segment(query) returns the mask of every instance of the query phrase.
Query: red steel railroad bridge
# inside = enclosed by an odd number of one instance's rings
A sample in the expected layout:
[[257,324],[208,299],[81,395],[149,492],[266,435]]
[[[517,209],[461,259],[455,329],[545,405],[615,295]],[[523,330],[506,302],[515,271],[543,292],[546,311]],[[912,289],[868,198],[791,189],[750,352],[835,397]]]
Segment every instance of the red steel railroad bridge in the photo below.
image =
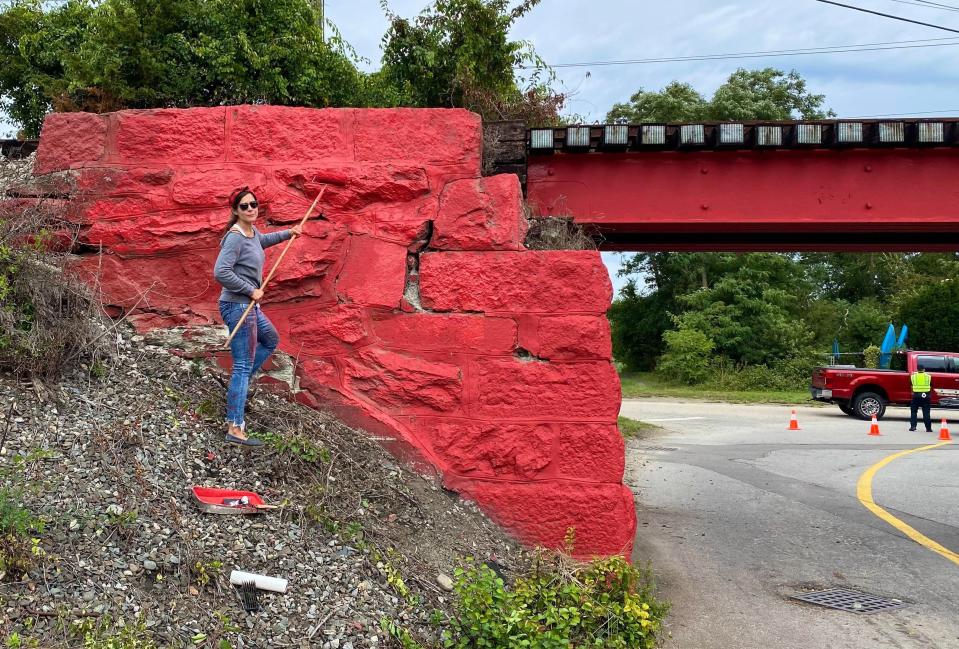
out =
[[571,215],[578,222],[596,230],[602,237],[604,250],[656,251],[959,251],[959,119],[924,119],[920,120],[847,120],[574,126],[554,128],[520,128],[514,123],[502,123],[506,150],[513,132],[516,156],[497,154],[498,169],[519,172],[534,212],[544,216]]

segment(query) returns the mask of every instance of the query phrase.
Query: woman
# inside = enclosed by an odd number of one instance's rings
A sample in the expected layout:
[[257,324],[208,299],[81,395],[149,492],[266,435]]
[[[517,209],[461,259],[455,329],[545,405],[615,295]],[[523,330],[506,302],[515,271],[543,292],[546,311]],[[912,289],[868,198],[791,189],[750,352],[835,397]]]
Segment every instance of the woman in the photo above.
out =
[[233,331],[251,300],[257,304],[250,311],[230,344],[233,366],[227,394],[227,423],[226,442],[246,446],[261,446],[263,441],[248,438],[245,431],[244,410],[250,381],[278,345],[279,337],[273,325],[260,309],[259,302],[265,295],[260,288],[265,255],[264,249],[282,242],[302,233],[301,226],[262,235],[253,225],[258,216],[258,203],[252,191],[245,186],[231,200],[231,219],[224,231],[219,254],[214,267],[214,277],[223,287],[219,300],[220,313],[229,331]]

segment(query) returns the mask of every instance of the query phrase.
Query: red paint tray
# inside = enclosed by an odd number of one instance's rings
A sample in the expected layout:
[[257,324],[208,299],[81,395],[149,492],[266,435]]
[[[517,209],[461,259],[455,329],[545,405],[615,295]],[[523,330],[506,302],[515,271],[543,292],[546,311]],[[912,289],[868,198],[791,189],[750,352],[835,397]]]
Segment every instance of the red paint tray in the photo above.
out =
[[[262,513],[269,508],[274,510],[275,506],[265,504],[262,498],[256,492],[209,487],[193,486],[190,491],[198,508],[205,513],[218,514],[255,514]],[[250,503],[243,505],[230,505],[223,502],[232,499],[239,499],[245,496]]]

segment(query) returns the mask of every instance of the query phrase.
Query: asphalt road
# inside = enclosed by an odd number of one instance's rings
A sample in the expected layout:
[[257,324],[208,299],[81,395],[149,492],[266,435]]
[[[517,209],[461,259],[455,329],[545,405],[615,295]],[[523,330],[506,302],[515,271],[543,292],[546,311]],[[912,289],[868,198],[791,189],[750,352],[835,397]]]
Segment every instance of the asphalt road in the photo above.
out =
[[[956,411],[934,411],[934,433],[908,432],[908,410],[891,409],[880,425],[881,437],[867,436],[870,424],[844,415],[835,407],[798,408],[800,431],[787,431],[789,407],[636,399],[624,400],[620,414],[664,427],[628,443],[626,480],[637,496],[638,527],[634,560],[651,562],[663,596],[672,603],[664,647],[670,649],[887,648],[959,648],[959,565],[916,542],[867,509],[857,498],[857,481],[871,466],[894,453],[938,442],[939,416],[959,416]],[[959,425],[952,425],[956,443],[899,457],[877,471],[871,483],[873,500],[895,518],[952,552],[959,552]],[[791,594],[832,587],[853,589],[907,602],[905,609],[866,615],[821,608],[789,600]]]

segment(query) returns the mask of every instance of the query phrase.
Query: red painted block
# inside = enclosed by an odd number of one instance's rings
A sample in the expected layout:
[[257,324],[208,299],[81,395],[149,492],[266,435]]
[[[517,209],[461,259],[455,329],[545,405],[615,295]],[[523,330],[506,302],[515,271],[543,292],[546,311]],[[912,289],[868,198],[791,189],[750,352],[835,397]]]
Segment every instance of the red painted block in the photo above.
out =
[[176,164],[221,161],[225,156],[225,107],[211,108],[194,108],[189,110],[169,109],[123,111],[113,114],[117,121],[116,154],[125,162],[141,165],[150,162],[171,162]]
[[473,311],[523,313],[566,313],[570,312],[605,313],[611,301],[612,289],[608,273],[597,251],[529,251],[525,252],[444,252],[423,254],[420,261],[420,283],[423,306],[438,311]]
[[304,161],[324,159],[336,159],[349,160],[353,158],[350,140],[350,130],[353,114],[353,109],[318,109],[295,107],[245,105],[230,108],[228,159],[237,163],[245,163],[249,161]]
[[512,174],[502,174],[480,179],[465,179],[449,183],[442,192],[431,247],[441,250],[522,250],[527,227],[521,204],[522,192],[518,177]]
[[91,226],[80,232],[79,240],[87,245],[101,246],[119,255],[147,255],[188,250],[218,248],[225,222],[223,210],[209,210],[181,211],[161,213],[151,213],[140,216],[113,220],[94,220]]
[[86,196],[119,196],[127,194],[137,195],[147,193],[168,196],[168,188],[175,175],[174,169],[170,168],[127,169],[123,168],[98,167],[96,168],[83,168],[78,171],[77,189],[79,190],[81,199]]
[[336,290],[338,294],[349,300],[360,304],[393,308],[398,307],[403,294],[405,284],[407,251],[405,247],[366,236],[351,236],[345,264],[336,281]]
[[[125,259],[112,254],[105,254],[101,256],[83,256],[77,262],[75,269],[90,282],[99,282],[102,295],[102,301],[106,304],[131,308],[136,304],[139,308],[171,313],[190,313],[216,304],[221,288],[212,278],[212,269],[215,258],[215,251],[198,251],[160,257],[144,256]],[[182,323],[176,322],[169,326]]]
[[[331,359],[321,358],[311,358],[307,357],[302,359],[298,366],[302,375],[309,377],[309,380],[325,386],[334,388],[339,386],[339,370],[335,364]],[[295,348],[295,343],[288,346]]]
[[441,412],[452,412],[460,406],[463,384],[462,373],[459,367],[452,364],[425,360],[420,358],[388,351],[364,350],[356,356],[345,359],[344,384],[350,391],[369,400],[390,412],[420,413]]
[[482,135],[481,117],[463,109],[399,109],[357,109],[354,133],[356,159],[362,161],[401,160],[416,160],[424,164],[441,165],[467,163],[473,175],[479,176]]
[[507,318],[491,318],[478,315],[417,313],[405,314],[390,314],[375,314],[373,322],[373,331],[385,346],[400,349],[444,351],[464,351],[472,353],[509,353],[515,348],[517,327],[515,321]]
[[624,441],[615,423],[605,424],[581,423],[559,424],[557,459],[558,476],[564,478],[600,481],[618,483],[622,481],[625,462],[625,448]]
[[470,394],[474,396],[469,411],[475,416],[493,419],[506,418],[510,419],[589,420],[615,421],[621,401],[618,376],[610,362],[603,361],[568,363],[557,363],[493,357],[474,360],[470,366]]
[[242,169],[215,169],[196,171],[180,171],[173,184],[173,200],[181,205],[198,206],[214,206],[222,208],[224,221],[228,220],[230,213],[230,200],[235,193],[244,187],[251,188],[258,201],[268,201],[275,193],[269,182],[265,172],[247,168]]
[[285,166],[275,170],[275,177],[278,184],[286,187],[288,192],[299,193],[311,201],[325,186],[321,209],[331,213],[337,210],[355,210],[380,203],[406,202],[427,194],[431,188],[423,167],[406,164],[377,164],[373,163],[357,164],[345,163],[334,165],[325,164]]
[[530,326],[524,326],[520,333],[520,346],[528,350],[535,356],[546,359],[555,360],[604,359],[612,359],[611,336],[609,321],[605,315],[567,315],[565,316],[531,318]]
[[633,496],[629,489],[621,484],[556,481],[526,483],[507,483],[475,479],[451,478],[447,476],[446,481],[450,487],[473,499],[495,520],[518,536],[525,544],[542,546],[552,549],[562,549],[568,528],[573,528],[575,533],[574,556],[582,558],[619,554],[628,558],[631,554],[636,527],[636,521]]
[[358,305],[346,304],[340,304],[328,309],[319,309],[293,316],[289,321],[291,347],[303,349],[306,353],[327,356],[346,353],[367,337],[367,328],[364,319],[364,309]]
[[69,169],[75,164],[98,161],[102,158],[106,148],[107,125],[105,117],[89,113],[53,113],[45,117],[33,172],[39,175]]
[[434,454],[442,462],[447,473],[470,477],[496,477],[514,480],[532,480],[552,477],[552,466],[557,433],[550,424],[530,422],[507,424],[452,418],[413,417],[410,424],[420,438],[428,441]]

